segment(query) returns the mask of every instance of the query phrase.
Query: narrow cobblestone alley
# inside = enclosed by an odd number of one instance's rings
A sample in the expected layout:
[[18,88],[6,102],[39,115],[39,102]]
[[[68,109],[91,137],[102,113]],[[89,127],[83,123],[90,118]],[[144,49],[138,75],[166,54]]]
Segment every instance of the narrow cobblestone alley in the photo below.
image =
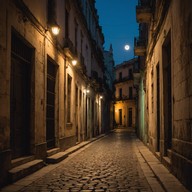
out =
[[[52,164],[45,167],[45,169],[50,167],[50,168],[45,175],[39,176],[43,169],[28,177],[35,177],[34,182],[30,183],[30,179],[25,180],[15,185],[15,187],[19,185],[18,190],[14,189],[14,184],[11,188],[5,188],[1,191],[29,191],[58,192],[60,191],[65,192],[76,192],[80,191],[85,192],[92,192],[90,191],[100,192],[109,191],[113,192],[120,191],[124,192],[165,191],[173,191],[171,190],[164,190],[159,183],[149,168],[144,161],[144,158],[139,155],[139,148],[137,141],[140,143],[133,132],[120,129],[92,143],[72,154],[66,159],[59,163],[56,168],[51,168]],[[178,190],[182,192],[185,189],[181,190],[174,184]],[[152,179],[151,183],[148,177],[149,176]],[[20,186],[22,182],[23,187]],[[140,144],[142,149],[143,145]],[[148,173],[148,176],[145,174]]]
[[151,191],[149,186],[142,172],[135,153],[134,152],[133,135],[127,132],[116,132],[98,141],[89,147],[85,150],[71,158],[70,161],[65,162],[60,166],[29,186],[20,191],[59,191],[57,190],[66,191],[123,191]]

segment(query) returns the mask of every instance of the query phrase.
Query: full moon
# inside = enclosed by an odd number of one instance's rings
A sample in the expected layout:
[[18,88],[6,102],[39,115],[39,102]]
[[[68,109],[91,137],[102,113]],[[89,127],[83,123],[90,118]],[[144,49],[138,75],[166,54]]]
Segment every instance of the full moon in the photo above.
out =
[[130,46],[129,45],[125,45],[124,48],[125,50],[129,50],[130,48]]

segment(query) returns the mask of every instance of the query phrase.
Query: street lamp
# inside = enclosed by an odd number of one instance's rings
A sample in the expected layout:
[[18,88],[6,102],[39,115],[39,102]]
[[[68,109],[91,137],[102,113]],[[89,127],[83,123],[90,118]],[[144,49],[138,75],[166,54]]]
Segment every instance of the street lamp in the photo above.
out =
[[72,65],[75,66],[77,65],[77,60],[75,59],[72,60]]
[[57,36],[59,34],[60,30],[60,28],[58,24],[53,24],[51,27],[51,31],[53,35]]
[[86,93],[89,93],[91,91],[88,89],[86,89]]

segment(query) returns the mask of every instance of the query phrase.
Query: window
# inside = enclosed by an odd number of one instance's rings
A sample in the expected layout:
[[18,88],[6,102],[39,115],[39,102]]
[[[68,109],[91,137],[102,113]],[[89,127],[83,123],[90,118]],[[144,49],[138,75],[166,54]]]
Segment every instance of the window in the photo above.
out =
[[122,88],[120,88],[119,91],[119,98],[122,98]]
[[65,38],[68,38],[69,36],[69,13],[67,9],[65,11]]
[[82,91],[80,89],[79,98],[79,105],[81,108],[82,96]]
[[67,111],[68,109],[67,114],[67,121],[68,123],[71,122],[71,90],[72,78],[68,73],[67,84]]
[[129,99],[132,99],[133,95],[132,91],[132,87],[129,87]]
[[122,80],[122,72],[119,72],[119,80]]
[[83,34],[81,30],[81,38],[80,51],[81,55],[82,54],[83,46]]
[[75,98],[76,96],[76,102],[75,100],[76,104],[77,108],[79,103],[77,102],[79,102],[78,97],[78,86],[76,84],[76,90],[75,95],[76,93]]
[[49,24],[53,24],[56,20],[56,1],[54,0],[48,0],[47,9],[47,16],[48,22]]
[[133,68],[129,69],[129,76],[128,76],[131,80],[133,78],[133,74],[132,69]]
[[77,52],[78,42],[78,25],[76,20],[75,22],[75,49]]

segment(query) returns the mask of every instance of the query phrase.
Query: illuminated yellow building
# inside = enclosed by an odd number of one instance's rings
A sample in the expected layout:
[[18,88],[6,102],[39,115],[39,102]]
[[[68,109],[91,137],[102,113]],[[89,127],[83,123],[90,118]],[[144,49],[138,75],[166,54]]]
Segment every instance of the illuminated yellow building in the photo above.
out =
[[115,68],[115,74],[116,76],[114,84],[115,86],[115,101],[114,106],[115,110],[114,114],[115,120],[115,125],[119,127],[130,127],[135,128],[135,112],[136,114],[135,107],[135,103],[136,91],[133,84],[133,73],[137,64],[137,59],[131,59],[133,60],[126,61],[121,64],[117,65]]

